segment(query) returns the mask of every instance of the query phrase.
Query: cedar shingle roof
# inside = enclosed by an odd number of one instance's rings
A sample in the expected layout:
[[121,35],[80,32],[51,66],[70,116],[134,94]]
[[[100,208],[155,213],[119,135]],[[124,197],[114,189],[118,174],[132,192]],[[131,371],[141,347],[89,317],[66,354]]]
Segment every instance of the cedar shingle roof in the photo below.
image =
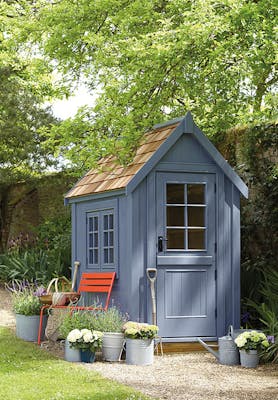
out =
[[158,128],[146,133],[143,137],[137,151],[133,161],[127,167],[120,166],[117,162],[115,157],[111,156],[104,158],[99,161],[99,167],[92,169],[67,193],[66,197],[67,199],[75,197],[84,196],[97,193],[125,188],[130,181],[152,156],[160,146],[171,134],[178,124],[174,122],[174,124]]

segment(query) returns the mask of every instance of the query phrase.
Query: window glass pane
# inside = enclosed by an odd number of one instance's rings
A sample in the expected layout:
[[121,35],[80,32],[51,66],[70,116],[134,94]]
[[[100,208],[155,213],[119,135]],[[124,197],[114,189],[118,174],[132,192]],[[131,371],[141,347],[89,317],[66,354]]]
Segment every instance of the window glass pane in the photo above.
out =
[[195,250],[193,249],[200,250],[205,250],[205,230],[203,229],[188,229],[188,249],[191,250]]
[[113,248],[110,248],[109,251],[109,262],[111,265],[114,261],[114,252]]
[[108,259],[109,261],[108,254],[108,249],[106,249],[108,248],[104,249],[104,263],[107,264],[108,264]]
[[89,264],[93,264],[93,251],[91,248],[89,251]]
[[205,207],[192,207],[188,206],[187,208],[188,216],[188,226],[203,227],[205,227]]
[[187,203],[190,204],[205,204],[205,185],[203,184],[187,184]]
[[184,185],[182,184],[169,184],[171,183],[167,184],[167,204],[184,204]]
[[94,240],[93,247],[98,247],[98,232],[95,232],[94,235]]
[[168,238],[167,244],[167,248],[170,249],[185,249],[185,233],[184,229],[167,229],[167,240]]
[[98,264],[98,249],[94,249],[94,260],[93,264]]
[[115,232],[111,231],[109,233],[109,245],[112,246],[114,245],[114,233]]
[[113,214],[110,214],[109,217],[109,229],[113,229],[114,225],[114,221]]
[[185,225],[184,220],[184,207],[175,206],[177,207],[169,206],[167,206],[167,226],[183,226]]
[[97,231],[98,229],[98,217],[94,217],[94,231]]
[[93,241],[93,234],[91,233],[89,233],[89,246],[90,248],[94,246]]
[[103,229],[106,230],[108,229],[108,215],[104,215],[103,218],[103,226],[104,224]]
[[89,218],[89,232],[92,232],[93,230],[93,218]]
[[108,232],[104,232],[104,246],[108,246],[109,245],[108,242]]

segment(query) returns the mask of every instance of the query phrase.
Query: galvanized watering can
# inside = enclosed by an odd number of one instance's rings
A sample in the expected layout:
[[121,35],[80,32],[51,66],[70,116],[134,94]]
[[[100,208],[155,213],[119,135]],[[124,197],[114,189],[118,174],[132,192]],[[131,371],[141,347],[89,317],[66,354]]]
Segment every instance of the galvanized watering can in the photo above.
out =
[[211,348],[216,346],[208,345],[199,338],[198,339],[199,343],[203,345],[208,351],[216,357],[220,364],[227,365],[238,365],[239,363],[239,352],[237,347],[232,336],[231,337],[230,332],[233,330],[229,328],[229,333],[227,336],[219,337],[218,340],[218,352]]

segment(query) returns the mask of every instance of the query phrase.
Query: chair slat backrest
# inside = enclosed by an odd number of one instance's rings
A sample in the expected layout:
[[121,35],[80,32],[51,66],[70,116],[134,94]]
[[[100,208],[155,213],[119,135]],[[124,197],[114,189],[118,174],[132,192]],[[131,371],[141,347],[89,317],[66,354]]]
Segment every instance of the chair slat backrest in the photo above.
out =
[[101,273],[95,272],[93,273],[83,273],[81,277],[79,285],[78,292],[83,293],[81,292],[94,293],[107,293],[106,301],[104,307],[105,311],[108,307],[110,299],[112,289],[116,274],[115,272],[109,272]]

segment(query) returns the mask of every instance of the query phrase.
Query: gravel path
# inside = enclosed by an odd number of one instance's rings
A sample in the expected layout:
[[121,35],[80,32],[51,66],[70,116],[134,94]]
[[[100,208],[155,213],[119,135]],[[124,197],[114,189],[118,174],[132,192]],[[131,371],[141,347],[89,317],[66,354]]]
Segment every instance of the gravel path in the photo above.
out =
[[[278,365],[261,365],[255,369],[246,369],[238,366],[232,367],[219,365],[214,357],[205,351],[204,353],[189,353],[174,355],[155,356],[154,364],[150,366],[137,366],[127,365],[123,362],[119,363],[112,363],[96,362],[92,364],[81,364],[87,369],[99,372],[105,377],[121,382],[157,399],[175,400],[278,400]],[[9,294],[2,288],[0,288],[0,325],[14,327],[15,322],[13,313],[11,311],[11,302]],[[45,343],[45,347],[50,351],[54,350],[57,355],[57,344]]]

